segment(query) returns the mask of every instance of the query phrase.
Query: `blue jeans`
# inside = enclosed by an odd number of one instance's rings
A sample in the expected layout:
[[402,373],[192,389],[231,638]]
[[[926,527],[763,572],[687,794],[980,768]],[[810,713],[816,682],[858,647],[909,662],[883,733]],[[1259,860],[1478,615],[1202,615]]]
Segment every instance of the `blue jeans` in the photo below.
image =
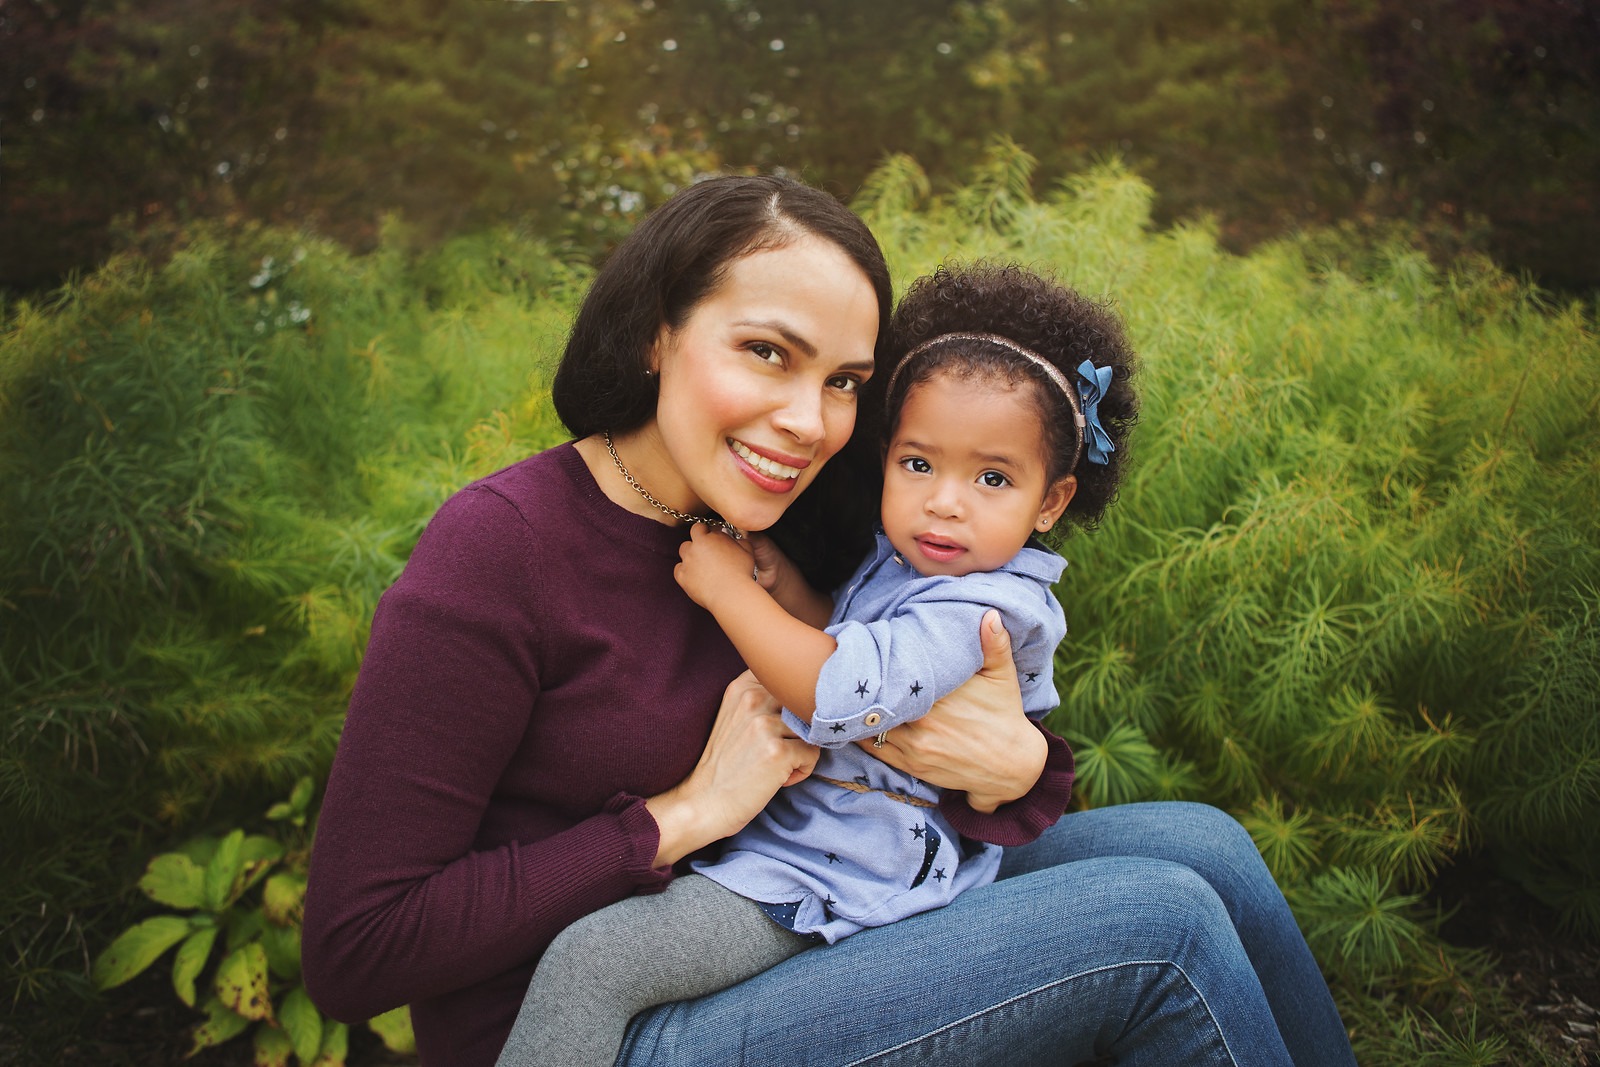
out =
[[1121,806],[1068,815],[1033,845],[1008,850],[997,882],[961,896],[949,906],[809,950],[740,985],[697,1000],[663,1005],[633,1019],[617,1062],[628,1067],[717,1064],[858,1065],[1009,1063],[1074,1065],[1108,1057],[1121,1065],[1354,1065],[1348,1040],[1321,974],[1249,835],[1228,815],[1198,804],[1164,803]]

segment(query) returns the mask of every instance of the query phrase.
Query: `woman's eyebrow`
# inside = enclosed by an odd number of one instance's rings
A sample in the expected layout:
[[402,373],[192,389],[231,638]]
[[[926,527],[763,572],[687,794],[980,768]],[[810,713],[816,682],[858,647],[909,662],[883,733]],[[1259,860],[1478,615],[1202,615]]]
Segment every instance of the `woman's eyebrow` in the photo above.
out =
[[[777,320],[739,320],[734,326],[773,331],[782,337],[787,344],[813,359],[817,358],[818,354],[816,347],[808,339],[796,332],[784,322]],[[875,361],[871,357],[844,364],[838,369],[870,373],[875,367]]]

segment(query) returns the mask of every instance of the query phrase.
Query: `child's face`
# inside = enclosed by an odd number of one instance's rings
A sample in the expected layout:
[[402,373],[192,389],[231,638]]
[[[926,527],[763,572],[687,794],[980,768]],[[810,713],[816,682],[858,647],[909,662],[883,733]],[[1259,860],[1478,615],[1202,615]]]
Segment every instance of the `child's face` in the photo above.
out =
[[904,559],[922,575],[960,575],[997,569],[1015,555],[1033,532],[1050,529],[1070,500],[1077,483],[1071,475],[1048,484],[1039,415],[1026,386],[1013,387],[1003,382],[940,375],[914,386],[904,402],[886,457],[881,517],[888,538]]

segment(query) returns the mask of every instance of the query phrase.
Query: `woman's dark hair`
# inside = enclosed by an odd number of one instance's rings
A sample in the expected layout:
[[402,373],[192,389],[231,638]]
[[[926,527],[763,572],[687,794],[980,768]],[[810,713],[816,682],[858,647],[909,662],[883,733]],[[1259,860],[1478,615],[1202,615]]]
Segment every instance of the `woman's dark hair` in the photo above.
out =
[[830,241],[862,269],[877,295],[880,323],[874,376],[858,395],[856,427],[849,444],[825,468],[769,532],[815,584],[826,589],[846,577],[868,545],[878,504],[877,440],[890,358],[885,342],[892,299],[889,271],[877,242],[863,221],[829,194],[792,180],[773,176],[724,176],[707,179],[683,189],[645,218],[605,261],[580,306],[551,387],[555,410],[576,439],[607,430],[621,434],[645,424],[657,411],[657,381],[647,374],[649,351],[663,327],[682,328],[693,309],[722,283],[732,262],[754,252],[778,248],[807,235]]
[[1071,403],[1044,371],[1003,345],[987,341],[954,339],[934,344],[903,368],[888,401],[894,409],[885,421],[885,434],[890,433],[910,388],[943,372],[963,377],[997,377],[1011,383],[1027,382],[1038,407],[1051,480],[1074,473],[1078,486],[1064,516],[1083,529],[1094,528],[1115,496],[1129,458],[1128,435],[1137,418],[1137,398],[1132,382],[1137,362],[1118,317],[1105,305],[1017,265],[978,264],[945,267],[916,281],[898,306],[890,330],[895,351],[902,354],[946,334],[993,334],[1026,348],[1055,366],[1073,383],[1078,381],[1077,367],[1084,361],[1113,371],[1112,383],[1098,405],[1099,418],[1114,447],[1105,465],[1088,462],[1078,445]]

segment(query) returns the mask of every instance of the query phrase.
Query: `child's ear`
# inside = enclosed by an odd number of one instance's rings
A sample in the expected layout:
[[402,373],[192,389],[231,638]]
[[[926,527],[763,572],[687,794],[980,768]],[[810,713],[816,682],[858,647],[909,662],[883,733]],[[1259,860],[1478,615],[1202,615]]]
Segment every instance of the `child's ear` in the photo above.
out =
[[1048,487],[1044,495],[1035,529],[1041,533],[1049,530],[1057,522],[1075,494],[1077,486],[1077,481],[1074,475],[1067,475],[1057,480]]

